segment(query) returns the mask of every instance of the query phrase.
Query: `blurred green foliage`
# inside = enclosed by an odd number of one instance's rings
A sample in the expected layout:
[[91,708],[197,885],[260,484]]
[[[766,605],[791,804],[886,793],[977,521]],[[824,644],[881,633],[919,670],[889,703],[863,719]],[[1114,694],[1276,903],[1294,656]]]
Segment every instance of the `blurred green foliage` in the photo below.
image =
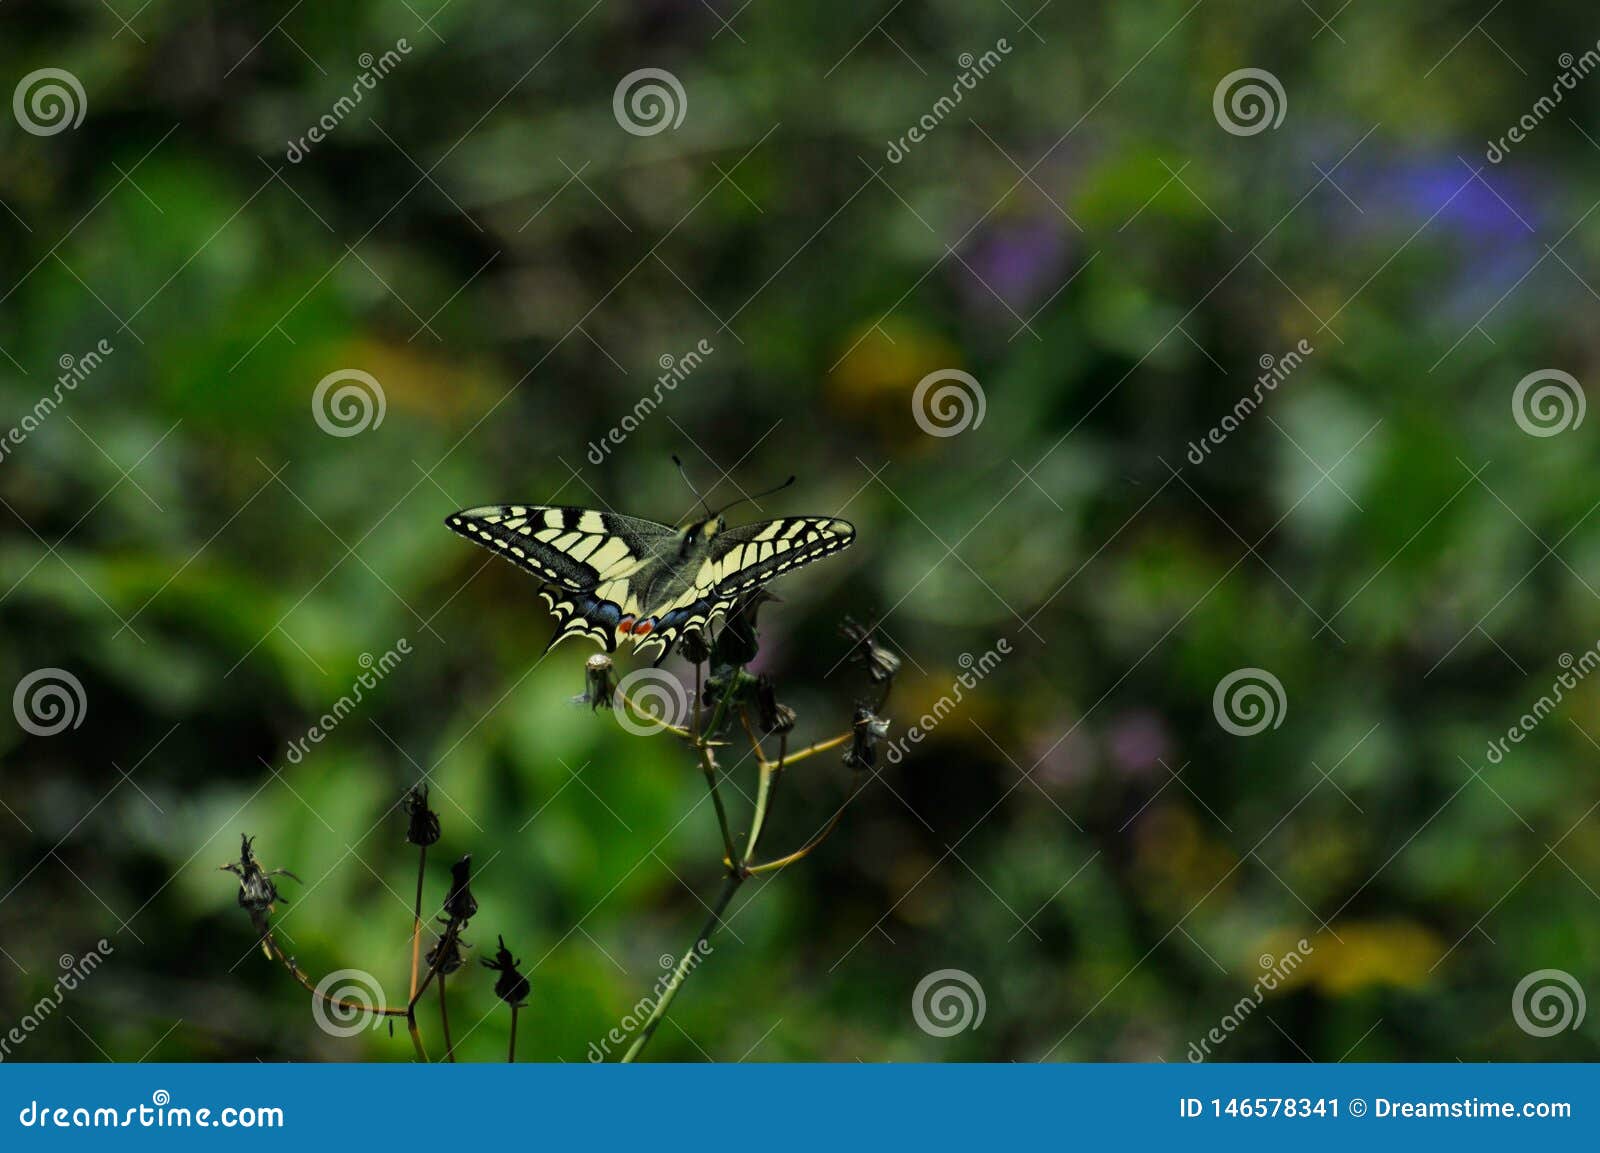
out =
[[[578,645],[539,660],[550,625],[532,583],[442,529],[452,509],[507,500],[590,504],[669,521],[693,505],[668,458],[677,451],[720,500],[800,474],[766,512],[840,512],[859,526],[857,547],[777,586],[761,654],[811,741],[841,729],[857,694],[835,627],[846,613],[877,621],[907,663],[889,710],[898,736],[1001,636],[1015,652],[932,736],[860,794],[833,840],[797,869],[751,884],[650,1054],[680,1060],[1179,1059],[1302,936],[1313,960],[1217,1050],[1218,1059],[1593,1058],[1594,1027],[1536,1039],[1513,1024],[1511,990],[1535,968],[1600,978],[1597,686],[1586,683],[1498,763],[1485,752],[1600,635],[1593,421],[1538,439],[1511,419],[1517,380],[1543,368],[1595,379],[1597,85],[1586,80],[1498,166],[1482,155],[1596,38],[1591,6],[1377,5],[1203,3],[877,6],[630,2],[265,5],[11,3],[0,9],[0,78],[63,67],[87,95],[80,127],[40,137],[0,118],[0,426],[16,426],[71,358],[107,340],[114,350],[0,465],[0,685],[58,666],[85,685],[85,723],[51,738],[0,725],[0,1002],[7,1024],[50,988],[58,958],[109,937],[116,954],[12,1059],[409,1059],[404,1036],[326,1037],[300,989],[259,954],[222,864],[250,832],[266,865],[293,868],[277,924],[307,971],[357,967],[404,991],[415,863],[396,804],[425,769],[445,828],[428,891],[443,899],[446,861],[469,850],[477,863],[473,972],[451,981],[463,1059],[501,1059],[508,1022],[477,962],[502,933],[533,981],[519,1043],[527,1059],[581,1061],[689,942],[716,887],[721,849],[699,774],[682,749],[570,704],[584,681]],[[791,774],[768,834],[773,851],[803,842],[849,793],[851,775],[830,754]],[[924,973],[967,970],[987,992],[983,1026],[943,1040],[916,1028],[910,994]],[[647,137],[622,131],[612,110],[617,81],[645,66],[671,70],[688,99],[682,126]],[[1211,693],[1235,668],[1268,668],[1287,694],[1282,725],[1246,739],[1218,727]],[[981,381],[986,419],[957,437],[928,437],[911,417],[916,382],[951,367]],[[1270,69],[1288,98],[1279,128],[1234,136],[1212,114],[1217,81],[1244,66]],[[327,436],[312,417],[317,382],[354,367],[382,382],[385,419],[354,437]],[[586,456],[675,358],[705,339],[715,351],[600,465]],[[400,637],[414,652],[299,764],[285,752]],[[1300,339],[1315,351],[1200,465],[1185,454]],[[896,165],[884,153],[1002,36],[1013,50]],[[296,164],[285,154],[399,38],[410,52]]]

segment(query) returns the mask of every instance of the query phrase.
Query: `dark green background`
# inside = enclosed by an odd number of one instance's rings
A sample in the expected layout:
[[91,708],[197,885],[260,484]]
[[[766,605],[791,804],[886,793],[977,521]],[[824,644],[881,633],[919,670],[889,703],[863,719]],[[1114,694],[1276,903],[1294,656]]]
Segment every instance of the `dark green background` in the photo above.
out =
[[[857,692],[835,627],[846,613],[883,624],[907,664],[889,711],[899,735],[975,655],[1007,637],[1015,652],[914,754],[870,784],[814,859],[740,892],[731,929],[687,988],[649,1055],[686,1060],[1180,1059],[1294,939],[1309,938],[1313,959],[1216,1051],[1219,1059],[1592,1059],[1597,1025],[1536,1039],[1514,1025],[1511,991],[1528,971],[1557,967],[1600,989],[1600,717],[1588,682],[1497,765],[1485,751],[1600,634],[1596,419],[1541,439],[1512,420],[1512,389],[1534,370],[1596,375],[1600,78],[1588,77],[1498,166],[1483,154],[1600,35],[1592,4],[1088,3],[649,3],[39,4],[0,6],[0,97],[35,68],[67,68],[87,93],[80,127],[37,137],[0,116],[0,426],[12,427],[51,386],[58,360],[109,340],[115,353],[0,465],[0,689],[45,666],[70,669],[87,693],[83,725],[46,739],[0,724],[0,1023],[9,1025],[101,936],[116,952],[10,1059],[408,1059],[404,1036],[326,1037],[298,987],[260,956],[221,864],[249,831],[267,863],[296,870],[279,923],[307,969],[363,968],[403,992],[413,856],[390,804],[427,768],[446,833],[429,893],[442,898],[445,854],[477,857],[475,959],[503,932],[533,979],[521,1054],[581,1061],[688,942],[717,886],[718,834],[684,750],[573,706],[585,648],[539,658],[550,625],[531,581],[443,530],[445,513],[485,501],[575,502],[671,521],[691,507],[670,452],[722,500],[800,474],[766,512],[841,512],[860,529],[854,549],[778,585],[762,653],[811,740],[837,731]],[[852,787],[833,754],[795,768],[769,834],[773,851],[801,843]],[[982,1027],[939,1040],[913,1022],[912,988],[943,967],[972,973],[988,998]],[[1211,108],[1217,82],[1241,67],[1270,69],[1288,97],[1282,125],[1249,137],[1224,132]],[[681,127],[639,138],[612,116],[617,81],[639,67],[669,68],[688,97]],[[987,397],[983,424],[945,439],[912,420],[912,387],[945,367],[972,372]],[[354,367],[382,382],[386,419],[350,439],[323,434],[310,411],[317,381]],[[1219,680],[1253,665],[1284,684],[1283,724],[1251,738],[1224,732],[1210,707]],[[1249,390],[1260,358],[1306,339],[1316,352],[1201,466],[1184,453]],[[586,451],[649,390],[659,361],[705,338],[716,352],[598,467]],[[464,1059],[499,1059],[508,1025],[482,969],[453,982]],[[400,636],[414,653],[302,764],[285,751]],[[899,165],[884,152],[1001,36],[1014,51]],[[411,54],[297,165],[284,152],[401,36]]]

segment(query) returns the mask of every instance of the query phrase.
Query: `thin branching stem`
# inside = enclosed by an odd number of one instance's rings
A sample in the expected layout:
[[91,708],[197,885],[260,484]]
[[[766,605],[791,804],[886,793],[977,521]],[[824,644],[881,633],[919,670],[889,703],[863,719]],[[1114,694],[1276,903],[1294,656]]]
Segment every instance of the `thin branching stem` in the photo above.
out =
[[682,955],[658,1001],[637,1037],[621,1059],[623,1063],[633,1063],[643,1050],[664,1018],[701,950],[722,921],[722,916],[744,878],[740,872],[730,872],[725,878],[723,888],[708,919],[693,943]]
[[657,715],[643,709],[636,704],[619,688],[614,691],[616,697],[627,707],[643,720],[656,726],[662,731],[671,733],[685,739],[693,739],[693,735],[688,728],[665,721]]
[[757,792],[750,830],[742,859],[739,863],[740,871],[747,870],[756,858],[757,847],[769,813],[773,785],[777,775],[777,767],[773,764],[763,761],[759,764]]
[[792,765],[813,755],[836,748],[852,740],[853,732],[848,731],[844,733],[824,741],[819,742],[788,755],[784,760],[785,767]]
[[507,1062],[514,1063],[516,1059],[516,1049],[518,1014],[520,1009],[520,1005],[512,1004],[510,1008],[511,1018],[510,1035]]
[[713,802],[727,857],[730,862],[736,862],[738,857],[725,806],[718,785],[719,768],[708,735],[717,732],[729,706],[737,683],[737,675],[729,679],[728,685],[711,717],[708,727],[693,738],[700,754],[702,767]]
[[745,870],[748,875],[757,875],[776,872],[805,858],[823,843],[839,825],[845,811],[853,801],[856,793],[861,790],[859,785],[835,812],[823,828],[799,850],[764,864],[749,867]]
[[410,972],[408,991],[408,1001],[415,996],[418,980],[422,923],[421,916],[427,846],[422,844],[419,848],[419,861],[414,908]]
[[440,1008],[442,1033],[445,1045],[445,1061],[455,1063],[453,1044],[450,1032],[448,1016],[446,990],[446,975],[441,971],[438,975],[439,1003]]
[[296,961],[284,951],[269,928],[263,936],[262,941],[271,956],[279,961],[299,984],[324,1003],[348,1012],[361,1012],[378,1016],[395,1017],[404,1016],[406,1012],[404,1008],[369,1005],[336,997],[322,991],[298,965]]

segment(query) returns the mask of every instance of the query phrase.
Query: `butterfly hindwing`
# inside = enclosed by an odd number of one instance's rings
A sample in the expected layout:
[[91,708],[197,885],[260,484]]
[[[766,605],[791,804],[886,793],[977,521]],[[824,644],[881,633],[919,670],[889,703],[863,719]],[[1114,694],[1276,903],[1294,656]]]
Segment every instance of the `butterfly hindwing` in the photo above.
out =
[[540,578],[542,596],[558,620],[551,646],[570,636],[585,636],[613,652],[622,640],[632,640],[638,652],[664,659],[684,633],[712,631],[742,597],[781,574],[849,546],[855,529],[845,521],[823,517],[790,517],[726,529],[718,518],[682,529],[607,512],[553,506],[491,505],[465,510],[447,518],[446,526]]

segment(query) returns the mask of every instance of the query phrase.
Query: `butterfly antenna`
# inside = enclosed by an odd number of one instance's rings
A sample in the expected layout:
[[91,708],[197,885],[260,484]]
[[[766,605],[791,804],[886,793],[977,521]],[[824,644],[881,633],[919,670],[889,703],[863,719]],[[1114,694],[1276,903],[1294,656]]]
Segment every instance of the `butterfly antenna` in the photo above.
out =
[[714,516],[709,506],[700,492],[692,482],[682,461],[677,455],[673,454],[671,458],[679,470],[682,477],[694,496],[698,499],[709,516]]
[[715,515],[719,516],[739,504],[747,502],[753,502],[781,491],[795,483],[797,476],[791,475],[782,483],[760,493],[742,496],[719,509]]

